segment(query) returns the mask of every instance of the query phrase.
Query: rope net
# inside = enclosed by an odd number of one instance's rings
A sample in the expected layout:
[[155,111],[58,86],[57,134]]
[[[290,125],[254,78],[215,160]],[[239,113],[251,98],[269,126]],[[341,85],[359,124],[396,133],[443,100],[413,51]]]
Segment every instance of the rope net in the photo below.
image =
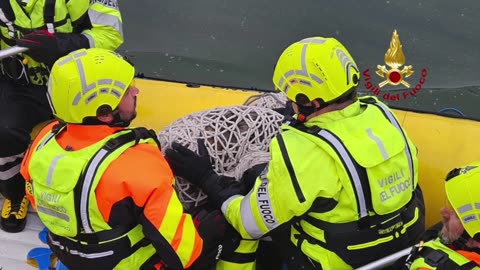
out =
[[[158,135],[162,150],[169,148],[174,141],[186,146],[191,150],[197,152],[197,139],[203,139],[212,161],[214,172],[233,177],[238,181],[246,170],[257,164],[268,162],[270,158],[268,148],[270,141],[279,131],[280,125],[283,119],[282,115],[271,109],[257,106],[241,106],[219,107],[187,115],[177,120],[160,131]],[[206,202],[206,195],[199,189],[191,185],[184,179],[176,176],[175,188],[182,203],[187,210],[194,208]]]
[[283,92],[279,92],[275,93],[266,93],[258,95],[254,95],[250,97],[245,101],[244,105],[255,106],[264,107],[262,108],[279,109],[285,107],[285,104],[287,100],[287,98]]

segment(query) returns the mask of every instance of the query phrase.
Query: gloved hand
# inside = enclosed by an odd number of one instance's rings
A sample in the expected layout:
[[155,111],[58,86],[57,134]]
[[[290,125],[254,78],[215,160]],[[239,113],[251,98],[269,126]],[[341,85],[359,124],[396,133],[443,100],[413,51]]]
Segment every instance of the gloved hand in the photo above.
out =
[[245,171],[244,172],[242,176],[241,181],[243,184],[244,191],[243,191],[242,195],[245,195],[253,188],[256,181],[259,176],[269,163],[262,163],[253,166]]
[[287,100],[284,107],[272,109],[275,111],[283,115],[284,117],[284,118],[288,119],[294,116],[295,114],[295,112],[293,108],[293,103],[291,100]]
[[208,151],[202,139],[197,139],[198,150],[198,154],[190,150],[186,147],[176,142],[172,143],[172,148],[166,150],[165,157],[175,175],[183,178],[202,189],[205,181],[211,174],[216,174],[213,170]]
[[62,56],[58,44],[57,37],[46,30],[38,30],[24,36],[16,41],[16,44],[19,46],[29,48],[29,50],[25,53],[38,62],[44,63],[50,67],[53,65],[56,60]]
[[211,206],[216,209],[220,208],[223,202],[231,196],[237,194],[241,194],[244,189],[243,185],[231,177],[221,176],[214,172],[207,149],[202,139],[197,140],[199,155],[190,150],[186,147],[174,142],[171,149],[167,149],[165,153],[165,157],[175,175],[183,178],[200,188],[205,192],[208,197],[208,201]]
[[203,240],[203,247],[200,256],[189,269],[207,270],[212,268],[218,260],[223,251],[222,242],[226,234],[227,222],[220,210],[215,210],[211,212],[207,212],[206,210],[202,210],[194,216],[193,221],[196,228],[200,236]]

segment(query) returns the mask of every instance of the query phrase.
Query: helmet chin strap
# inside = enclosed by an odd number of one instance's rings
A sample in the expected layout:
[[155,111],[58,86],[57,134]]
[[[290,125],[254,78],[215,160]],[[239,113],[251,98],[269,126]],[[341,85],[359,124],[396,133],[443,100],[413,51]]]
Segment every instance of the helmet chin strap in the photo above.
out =
[[460,237],[449,244],[455,249],[458,250],[470,250],[470,248],[466,246],[468,241],[472,238],[465,230],[464,231]]
[[113,116],[113,120],[109,125],[109,126],[116,127],[128,127],[131,123],[134,118],[135,117],[130,117],[132,118],[128,120],[122,119],[118,110],[119,109],[116,109],[112,112]]
[[313,106],[304,106],[297,104],[298,110],[298,117],[297,117],[300,122],[305,122],[308,116],[316,112],[318,110]]
[[307,117],[321,109],[320,105],[317,100],[313,100],[312,102],[312,106],[304,106],[297,103],[296,104],[298,108],[298,115],[297,120],[301,122],[305,122],[307,118]]

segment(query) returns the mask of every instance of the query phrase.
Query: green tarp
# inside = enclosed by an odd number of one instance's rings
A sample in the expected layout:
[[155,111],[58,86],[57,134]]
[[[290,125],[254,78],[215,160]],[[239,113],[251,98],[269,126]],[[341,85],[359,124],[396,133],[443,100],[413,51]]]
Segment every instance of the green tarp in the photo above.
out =
[[[289,1],[283,0],[270,1],[262,0],[227,1],[223,0],[191,1],[167,0],[147,0],[133,1],[119,0],[124,18],[124,30],[126,41],[120,50],[132,58],[141,73],[147,77],[203,84],[266,90],[273,90],[271,79],[274,64],[281,51],[292,42],[311,36],[332,36],[343,42],[353,55],[362,71],[369,69],[374,83],[379,84],[383,79],[375,74],[377,65],[385,65],[384,58],[395,28],[399,35],[407,65],[412,65],[415,72],[407,81],[414,87],[419,82],[422,69],[429,71],[425,83],[415,96],[397,101],[389,101],[390,105],[434,112],[446,107],[456,107],[470,117],[480,118],[480,110],[476,109],[480,93],[480,15],[480,2],[435,0],[419,1],[406,0],[372,1],[345,0],[339,1],[304,0]],[[386,93],[402,95],[403,88],[388,85],[382,88],[382,96]],[[365,80],[360,87],[366,94]]]

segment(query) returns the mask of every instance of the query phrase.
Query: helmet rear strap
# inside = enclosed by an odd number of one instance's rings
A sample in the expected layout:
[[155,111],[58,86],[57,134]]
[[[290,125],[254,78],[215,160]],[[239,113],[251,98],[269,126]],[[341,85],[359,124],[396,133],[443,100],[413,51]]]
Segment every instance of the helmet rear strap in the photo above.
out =
[[298,114],[297,120],[301,122],[305,122],[307,117],[312,114],[330,105],[335,104],[340,104],[350,100],[353,100],[356,96],[357,95],[356,88],[353,88],[345,94],[334,100],[329,102],[325,102],[321,99],[316,99],[312,101],[313,105],[314,106],[305,106],[298,103],[296,103],[298,108],[299,113]]
[[456,240],[451,243],[451,244],[455,249],[460,250],[466,250],[467,248],[466,243],[467,245],[468,240],[472,238],[471,237],[464,229],[464,231],[460,237]]

